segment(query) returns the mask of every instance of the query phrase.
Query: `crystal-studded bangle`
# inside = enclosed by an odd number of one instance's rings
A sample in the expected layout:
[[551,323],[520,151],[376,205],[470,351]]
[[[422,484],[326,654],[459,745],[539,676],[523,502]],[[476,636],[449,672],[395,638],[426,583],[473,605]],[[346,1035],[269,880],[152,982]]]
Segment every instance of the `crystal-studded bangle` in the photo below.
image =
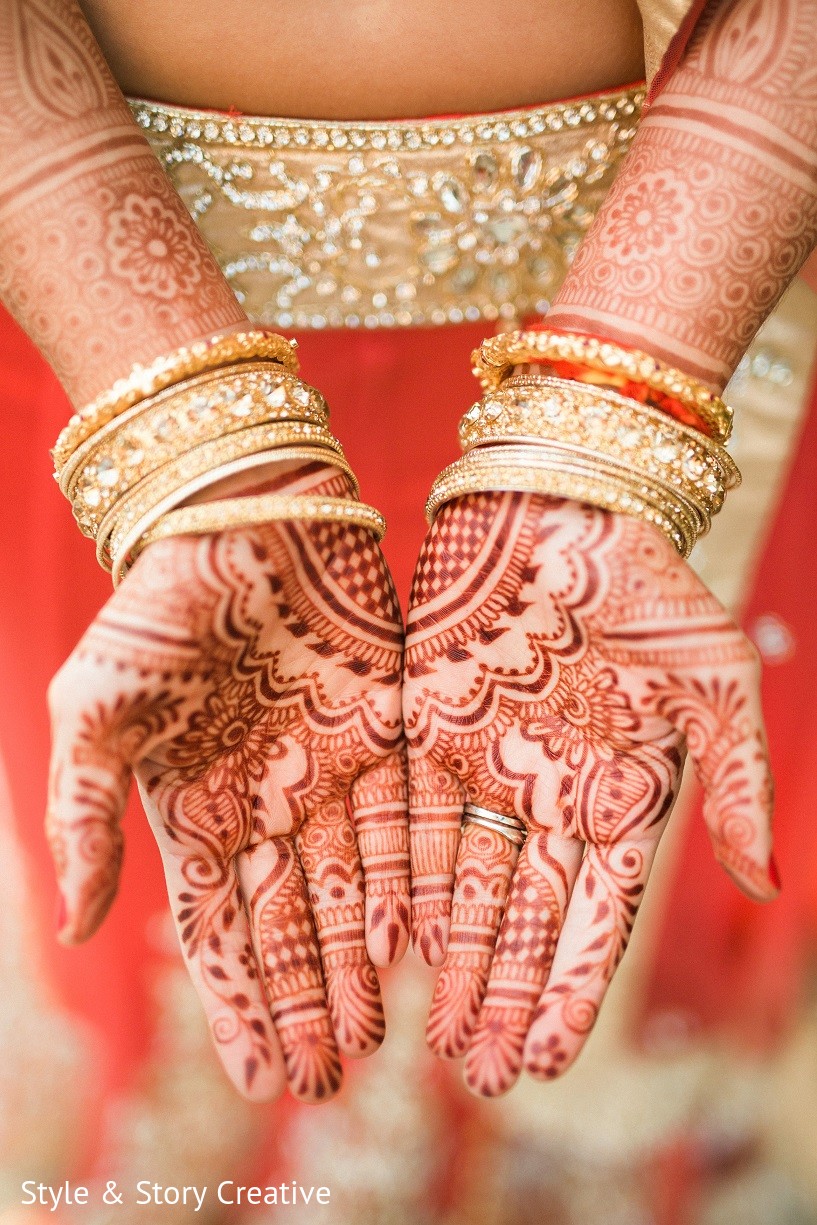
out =
[[468,452],[489,443],[540,442],[572,447],[588,457],[621,463],[640,476],[661,481],[705,506],[708,518],[720,509],[727,491],[740,483],[740,472],[726,449],[708,437],[622,395],[597,386],[587,386],[540,375],[508,380],[466,411],[459,428],[462,449]]
[[[224,465],[240,461],[247,467],[279,459],[283,450],[293,446],[318,448],[327,464],[342,460],[344,469],[348,467],[339,442],[323,427],[301,422],[279,422],[244,429],[200,444],[170,462],[142,481],[116,502],[99,525],[96,536],[97,557],[103,568],[110,569],[112,556],[122,550],[122,542],[149,511],[156,511],[156,516],[176,507],[194,492],[189,483],[196,480],[198,490],[225,476]],[[359,493],[354,482],[355,496]]]
[[146,366],[136,364],[126,377],[118,381],[110,389],[73,415],[57,439],[52,455],[58,477],[67,460],[79,445],[115,417],[142,401],[194,375],[247,360],[262,359],[275,363],[288,372],[295,374],[298,370],[296,344],[270,329],[254,328],[246,331],[222,334],[184,346]]
[[77,449],[63,468],[59,484],[70,501],[81,532],[93,537],[108,510],[137,483],[185,451],[214,437],[223,437],[253,425],[300,421],[325,429],[329,413],[323,396],[293,375],[281,373],[280,368],[267,362],[250,362],[201,375],[138,404],[104,426]]
[[[497,389],[515,366],[536,363],[572,363],[585,370],[624,380],[643,387],[652,395],[654,407],[669,411],[674,401],[699,419],[702,426],[716,441],[726,442],[731,434],[733,412],[723,400],[698,380],[647,354],[592,336],[543,328],[499,334],[488,338],[472,354],[473,372],[487,392]],[[567,368],[561,367],[556,373],[568,373]]]

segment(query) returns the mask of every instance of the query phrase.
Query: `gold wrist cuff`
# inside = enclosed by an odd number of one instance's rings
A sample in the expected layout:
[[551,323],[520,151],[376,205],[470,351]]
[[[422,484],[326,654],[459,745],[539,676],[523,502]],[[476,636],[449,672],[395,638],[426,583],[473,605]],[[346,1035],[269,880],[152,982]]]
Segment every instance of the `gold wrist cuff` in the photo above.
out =
[[486,392],[497,389],[514,366],[551,360],[574,362],[601,373],[607,372],[642,384],[651,390],[673,398],[696,413],[712,430],[713,438],[725,443],[731,434],[733,410],[704,384],[679,370],[647,354],[589,336],[534,330],[504,333],[487,338],[472,354],[473,372]]
[[251,359],[261,359],[278,364],[285,371],[294,374],[299,370],[295,343],[272,331],[261,327],[246,331],[230,333],[195,342],[158,359],[147,366],[135,365],[126,377],[116,382],[113,387],[73,415],[58,437],[52,454],[58,474],[76,448],[108,422],[136,404],[195,375]]

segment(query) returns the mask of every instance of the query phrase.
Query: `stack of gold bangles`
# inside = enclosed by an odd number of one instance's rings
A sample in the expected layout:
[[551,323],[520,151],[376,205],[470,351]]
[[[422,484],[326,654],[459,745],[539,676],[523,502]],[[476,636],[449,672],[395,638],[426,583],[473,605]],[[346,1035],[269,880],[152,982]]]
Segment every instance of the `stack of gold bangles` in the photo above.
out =
[[[708,387],[656,359],[595,338],[545,330],[509,333],[489,338],[473,355],[474,371],[486,390],[483,398],[465,413],[459,428],[464,456],[442,472],[434,484],[425,511],[430,523],[443,503],[465,494],[490,490],[530,492],[571,499],[640,518],[660,529],[685,558],[722,505],[727,491],[740,483],[740,473],[724,445],[731,431],[732,412]],[[568,370],[568,377],[546,372],[513,373],[515,366],[536,364],[541,371]]]
[[[119,581],[145,544],[173,535],[200,534],[284,519],[328,520],[365,526],[381,539],[386,522],[376,510],[359,502],[357,483],[338,442],[328,429],[328,408],[322,396],[299,379],[294,343],[266,329],[225,334],[187,346],[147,367],[140,367],[69,420],[52,451],[58,484],[70,501],[81,531],[96,540],[98,560]],[[349,479],[353,497],[273,494],[227,498],[185,507],[184,502],[222,479],[273,461],[317,461],[341,469]]]

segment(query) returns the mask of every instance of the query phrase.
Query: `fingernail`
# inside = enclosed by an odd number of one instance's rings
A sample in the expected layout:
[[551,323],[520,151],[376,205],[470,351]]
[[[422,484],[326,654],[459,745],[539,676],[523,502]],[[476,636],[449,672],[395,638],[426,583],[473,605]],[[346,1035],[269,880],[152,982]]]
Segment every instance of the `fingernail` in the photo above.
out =
[[774,887],[779,891],[782,887],[779,869],[773,852],[770,856],[768,866],[768,876]]

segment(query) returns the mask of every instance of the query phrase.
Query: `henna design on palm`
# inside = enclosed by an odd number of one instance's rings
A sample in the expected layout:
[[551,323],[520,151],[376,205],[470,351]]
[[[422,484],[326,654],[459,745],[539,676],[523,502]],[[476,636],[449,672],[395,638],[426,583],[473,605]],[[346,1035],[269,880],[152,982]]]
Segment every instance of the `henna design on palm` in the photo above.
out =
[[[659,533],[641,522],[571,503],[531,495],[486,493],[456,500],[443,509],[428,537],[417,567],[408,622],[403,709],[409,752],[414,945],[429,964],[442,964],[429,1020],[428,1041],[443,1058],[465,1056],[465,1080],[476,1093],[491,1095],[510,1089],[523,1066],[543,1079],[560,1074],[579,1053],[628,942],[661,834],[676,798],[688,750],[706,792],[705,814],[716,856],[747,894],[762,901],[778,892],[769,874],[772,791],[758,695],[758,667],[755,651],[718,603]],[[460,823],[464,800],[525,820],[529,838],[520,852],[497,834]]]
[[[241,1092],[259,1101],[279,1095],[286,1084],[305,1101],[325,1100],[341,1085],[340,1054],[367,1056],[383,1041],[384,1021],[375,967],[399,960],[408,942],[408,836],[400,700],[402,624],[390,577],[374,540],[361,529],[338,524],[288,523],[158,543],[147,549],[54,680],[50,697],[55,731],[47,827],[68,915],[61,936],[68,943],[88,938],[102,922],[116,891],[123,842],[119,822],[133,771],[163,858],[169,895],[184,952],[225,1068]],[[343,492],[344,478],[314,464],[277,481],[291,491]]]

